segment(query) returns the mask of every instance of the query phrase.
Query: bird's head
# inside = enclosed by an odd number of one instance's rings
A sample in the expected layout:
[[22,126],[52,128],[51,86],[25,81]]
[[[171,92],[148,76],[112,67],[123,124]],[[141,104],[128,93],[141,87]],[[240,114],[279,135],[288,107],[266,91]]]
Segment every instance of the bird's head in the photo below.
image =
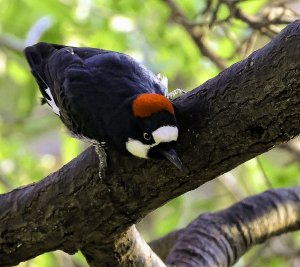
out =
[[165,96],[159,94],[147,93],[140,94],[132,101],[131,105],[133,117],[133,122],[135,130],[131,132],[126,141],[126,150],[134,156],[142,158],[154,158],[158,159],[162,158],[166,158],[171,162],[179,169],[183,171],[184,167],[179,158],[174,148],[176,142],[178,137],[178,130],[173,105]]

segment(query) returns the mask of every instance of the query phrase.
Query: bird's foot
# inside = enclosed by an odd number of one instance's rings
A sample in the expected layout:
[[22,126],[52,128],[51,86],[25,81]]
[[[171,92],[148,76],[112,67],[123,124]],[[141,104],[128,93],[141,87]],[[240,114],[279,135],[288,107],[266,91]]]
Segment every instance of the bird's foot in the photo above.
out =
[[172,100],[181,95],[187,92],[183,90],[178,88],[169,93],[168,92],[168,78],[160,73],[159,73],[156,75],[159,81],[163,87],[165,91],[165,96],[166,96],[171,100]]
[[178,88],[174,90],[168,94],[168,97],[171,101],[172,100],[176,98],[181,95],[185,94],[187,92],[181,89]]
[[98,145],[94,145],[95,149],[96,154],[97,153],[99,160],[99,176],[100,180],[103,180],[107,166],[107,156],[105,151],[105,147],[100,144],[96,144]]

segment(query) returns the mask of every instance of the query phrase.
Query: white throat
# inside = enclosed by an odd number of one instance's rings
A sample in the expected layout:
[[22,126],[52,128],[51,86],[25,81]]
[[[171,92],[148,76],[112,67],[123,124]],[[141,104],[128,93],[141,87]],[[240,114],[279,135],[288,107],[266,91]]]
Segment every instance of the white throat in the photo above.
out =
[[148,158],[148,153],[150,149],[151,148],[158,145],[159,144],[165,142],[165,143],[169,142],[176,141],[178,137],[178,128],[174,126],[163,126],[159,128],[152,132],[153,140],[154,138],[155,143],[148,145],[150,144],[145,144],[138,140],[130,138],[128,140],[126,143],[126,149],[133,155],[137,157],[144,158]]

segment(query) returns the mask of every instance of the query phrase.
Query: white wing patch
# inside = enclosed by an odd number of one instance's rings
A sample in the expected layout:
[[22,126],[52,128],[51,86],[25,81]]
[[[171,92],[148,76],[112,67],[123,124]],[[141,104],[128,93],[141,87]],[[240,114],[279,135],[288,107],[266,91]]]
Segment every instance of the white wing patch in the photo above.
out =
[[50,100],[46,98],[47,99],[45,99],[52,109],[54,113],[56,113],[59,117],[60,115],[60,111],[55,102],[52,95],[49,86],[46,90],[45,88],[45,91],[49,97],[50,99]]

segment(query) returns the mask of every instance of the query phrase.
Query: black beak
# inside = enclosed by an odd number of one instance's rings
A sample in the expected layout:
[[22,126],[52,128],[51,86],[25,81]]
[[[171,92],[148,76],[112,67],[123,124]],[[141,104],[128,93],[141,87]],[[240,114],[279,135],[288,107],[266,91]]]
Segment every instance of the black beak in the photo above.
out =
[[164,156],[180,170],[180,171],[185,172],[187,171],[186,167],[184,166],[178,156],[176,151],[172,148],[168,150],[164,150],[162,147],[160,150],[159,148],[159,152]]

